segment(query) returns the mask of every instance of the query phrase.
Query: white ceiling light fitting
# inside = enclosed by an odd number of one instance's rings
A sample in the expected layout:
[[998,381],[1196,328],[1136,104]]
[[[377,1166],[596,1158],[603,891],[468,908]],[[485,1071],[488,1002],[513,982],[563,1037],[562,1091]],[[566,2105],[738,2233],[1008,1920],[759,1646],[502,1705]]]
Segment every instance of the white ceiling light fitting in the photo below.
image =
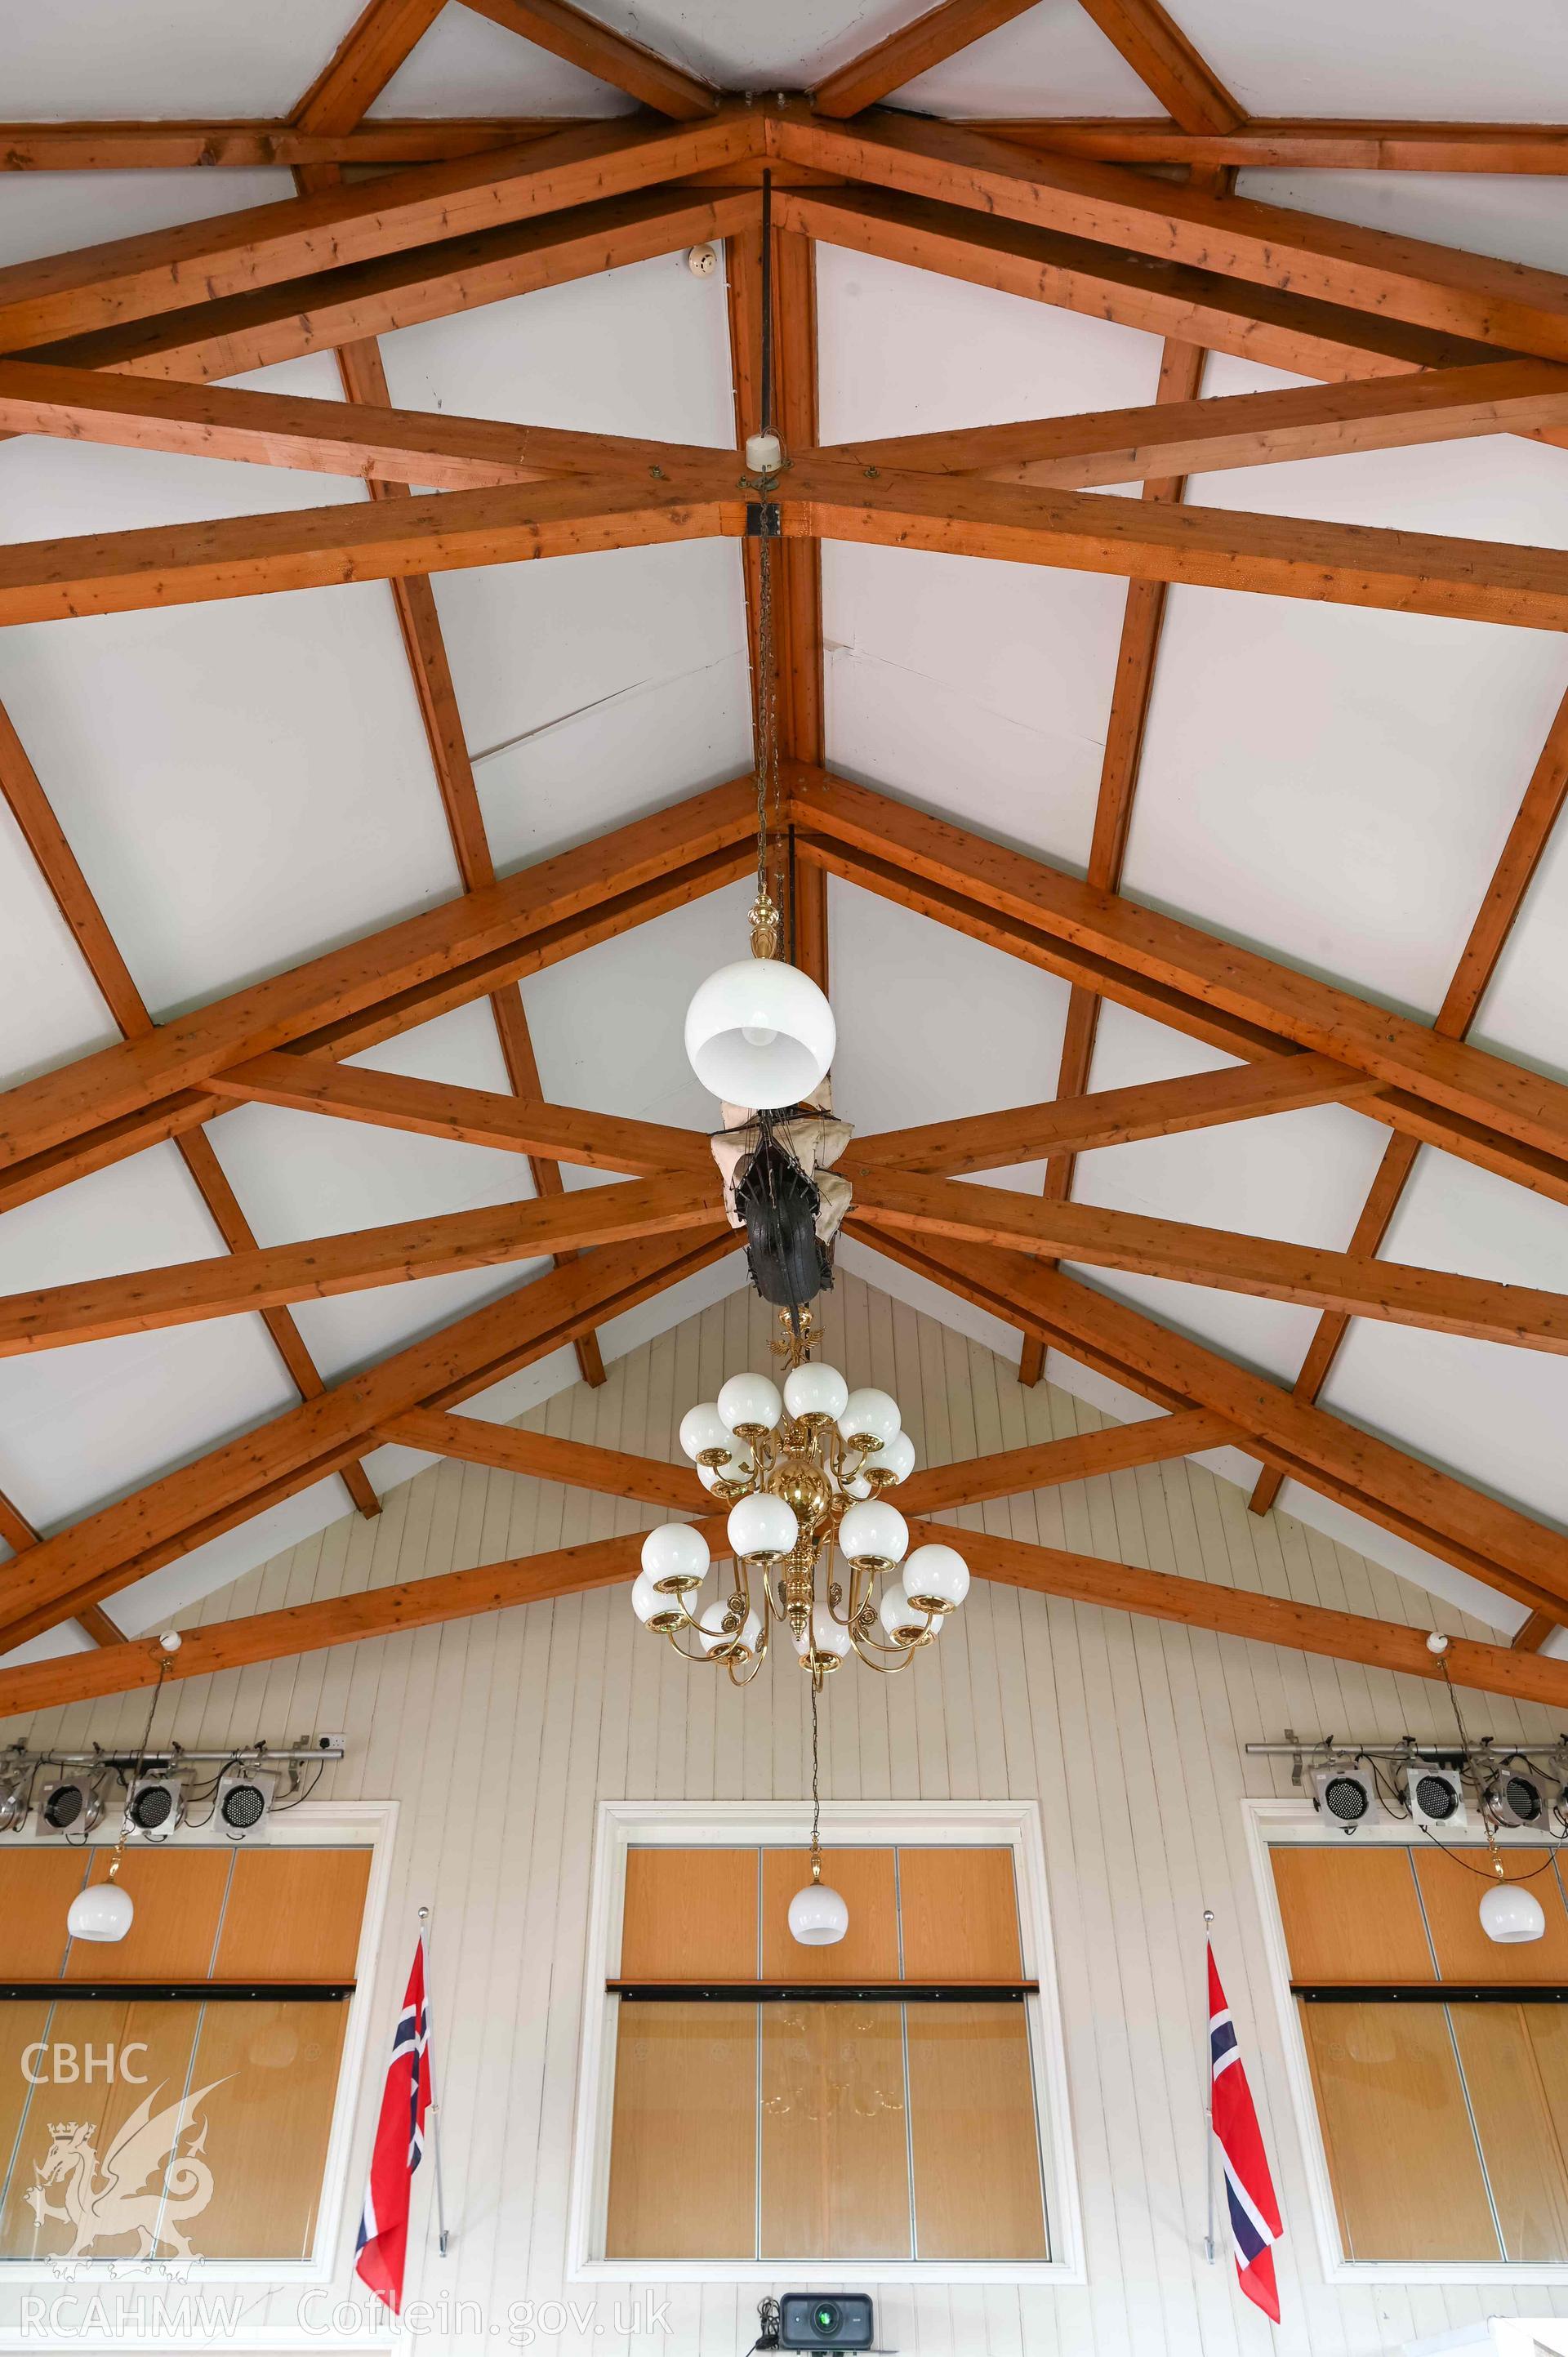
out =
[[786,460],[773,424],[770,174],[763,174],[761,429],[746,443],[748,536],[756,536],[758,553],[755,773],[757,818],[757,889],[750,913],[751,956],[720,969],[701,984],[689,1006],[685,1025],[685,1052],[698,1078],[722,1103],[757,1112],[777,1111],[805,1102],[821,1084],[831,1067],[837,1039],[829,999],[807,974],[779,958],[783,920],[769,883],[768,803],[777,791],[777,693],[774,613],[774,548],[780,531],[776,480]]
[[[67,1927],[70,1939],[98,1943],[114,1943],[124,1939],[132,1926],[134,1910],[131,1896],[117,1881],[133,1822],[127,1807],[104,1881],[90,1884],[75,1895],[68,1911]],[[158,1673],[134,1774],[127,1797],[140,1787],[157,1702],[174,1656],[182,1641],[177,1632],[169,1630],[161,1636]]]

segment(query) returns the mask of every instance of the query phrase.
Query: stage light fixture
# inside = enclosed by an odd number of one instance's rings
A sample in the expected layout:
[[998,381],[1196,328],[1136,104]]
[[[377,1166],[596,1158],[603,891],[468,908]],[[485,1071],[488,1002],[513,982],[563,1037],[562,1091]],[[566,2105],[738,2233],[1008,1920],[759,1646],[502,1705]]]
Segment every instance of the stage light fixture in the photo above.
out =
[[1461,1771],[1418,1758],[1395,1764],[1394,1778],[1415,1825],[1457,1835],[1467,1829],[1468,1816]]
[[217,1819],[229,1839],[238,1841],[259,1835],[274,1803],[279,1778],[268,1770],[236,1767],[225,1770],[220,1779],[214,1806]]
[[134,1781],[127,1793],[124,1813],[128,1835],[154,1842],[168,1839],[186,1814],[186,1795],[181,1773],[176,1770],[143,1775]]
[[1559,1786],[1519,1758],[1504,1761],[1482,1784],[1481,1800],[1484,1813],[1496,1824],[1515,1828],[1550,1828],[1551,1811],[1561,1797]]
[[34,1837],[47,1839],[84,1838],[99,1823],[103,1813],[103,1801],[96,1783],[85,1774],[63,1776],[44,1783],[39,1795]]
[[1381,1814],[1371,1773],[1350,1761],[1337,1761],[1311,1770],[1310,1781],[1315,1809],[1348,1835]]
[[32,1772],[29,1769],[0,1779],[0,1833],[20,1831],[29,1813]]

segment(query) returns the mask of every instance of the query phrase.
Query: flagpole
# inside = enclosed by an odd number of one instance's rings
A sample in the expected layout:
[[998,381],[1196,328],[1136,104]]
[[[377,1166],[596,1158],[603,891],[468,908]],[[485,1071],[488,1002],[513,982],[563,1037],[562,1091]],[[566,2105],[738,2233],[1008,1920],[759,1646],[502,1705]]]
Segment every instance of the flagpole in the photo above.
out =
[[[438,2233],[438,2252],[443,2258],[448,2255],[449,2235],[446,2221],[440,2134],[440,2100],[434,2096],[428,2107],[432,2121],[432,2140]],[[425,1944],[426,1956],[425,1988],[426,2043],[428,2052],[432,2048],[428,1928],[431,1911],[428,1906],[421,1906],[418,1911],[422,1938]]]
[[1208,2057],[1205,2151],[1206,2157],[1207,2226],[1204,2246],[1206,2261],[1211,2266],[1217,2262],[1214,2149],[1215,2145],[1212,2103],[1213,2081],[1212,2041],[1208,2015],[1208,1953],[1211,1943],[1211,1927],[1215,1919],[1214,1910],[1205,1909],[1204,1915],[1206,1929],[1204,2048]]

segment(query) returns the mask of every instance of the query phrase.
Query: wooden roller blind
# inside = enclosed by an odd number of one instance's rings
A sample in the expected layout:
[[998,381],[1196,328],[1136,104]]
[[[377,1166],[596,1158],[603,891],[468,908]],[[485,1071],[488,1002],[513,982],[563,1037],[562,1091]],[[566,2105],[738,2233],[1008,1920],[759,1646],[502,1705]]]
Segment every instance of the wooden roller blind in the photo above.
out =
[[905,1976],[913,1980],[1013,1982],[1024,1977],[1012,1851],[1002,1847],[901,1848],[898,1864]]
[[911,2255],[903,2036],[897,2003],[829,2003],[762,2007],[761,2255],[789,2259],[851,2260],[907,2258]]
[[1410,1854],[1406,1848],[1356,1848],[1348,1842],[1335,1847],[1277,1846],[1270,1853],[1294,1980],[1356,1983],[1430,1981],[1436,1975]]
[[619,1977],[648,1980],[751,1979],[757,1977],[758,1952],[758,1854],[757,1849],[638,1847],[631,1848],[627,1857]]
[[892,1849],[833,1849],[824,1856],[823,1880],[841,1892],[849,1909],[849,1930],[842,1942],[814,1948],[797,1942],[789,1930],[789,1900],[810,1880],[809,1851],[770,1848],[763,1853],[763,1978],[772,1980],[821,1983],[897,1980],[899,1974],[895,1862]]
[[1045,2260],[1048,2255],[1026,2019],[1021,2005],[911,2005],[907,2008],[913,2172],[919,2255],[926,2258],[957,2260]]
[[213,1967],[214,1977],[232,1979],[328,1981],[353,1978],[371,1862],[369,1848],[237,1848]]
[[1568,2260],[1568,2177],[1564,2140],[1568,2134],[1568,2025],[1555,2007],[1493,2004],[1455,2005],[1450,2018],[1508,2259],[1536,2263]]
[[214,2087],[202,2110],[207,2125],[204,2154],[213,2174],[213,2193],[200,2218],[199,2247],[206,2257],[306,2258],[312,2250],[347,2015],[342,2003],[211,2004],[205,2008],[191,2066],[192,2085]]
[[[134,1919],[124,1940],[114,1943],[73,1942],[65,1967],[67,1980],[180,1980],[203,1978],[211,1974],[220,1919],[235,1855],[231,1850],[205,1847],[127,1850],[117,1878],[134,1900]],[[99,1846],[91,1851],[90,1882],[104,1881],[113,1853]]]
[[81,1847],[0,1849],[0,1925],[3,1929],[3,1972],[11,1979],[53,1978],[63,1970],[68,1946],[66,1921],[70,1902],[85,1881],[89,1861]]
[[756,2246],[757,2014],[756,2004],[677,2002],[620,2006],[618,2010],[612,2147],[606,2244],[607,2256],[631,2258],[750,2258]]
[[[1503,1854],[1509,1878],[1530,1877],[1525,1886],[1539,1900],[1546,1916],[1546,1932],[1540,1941],[1502,1945],[1488,1939],[1479,1924],[1479,1901],[1488,1883],[1481,1873],[1468,1870],[1435,1851],[1414,1854],[1414,1865],[1442,1978],[1480,1981],[1568,1983],[1568,1910],[1548,1851],[1510,1847]],[[1485,1868],[1487,1854],[1479,1847],[1466,1853],[1470,1868]]]

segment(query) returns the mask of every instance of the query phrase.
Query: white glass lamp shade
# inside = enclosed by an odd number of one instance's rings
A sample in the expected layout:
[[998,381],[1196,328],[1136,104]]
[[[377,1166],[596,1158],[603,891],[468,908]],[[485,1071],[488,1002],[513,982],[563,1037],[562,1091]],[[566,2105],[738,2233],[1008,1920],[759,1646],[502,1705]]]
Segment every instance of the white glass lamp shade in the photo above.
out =
[[644,1540],[640,1558],[643,1569],[660,1590],[671,1595],[700,1586],[711,1566],[708,1544],[699,1531],[690,1525],[668,1524],[650,1532]]
[[784,1380],[783,1395],[785,1408],[791,1418],[821,1417],[830,1422],[837,1420],[846,1405],[850,1394],[844,1377],[836,1370],[824,1365],[806,1363],[792,1369]]
[[659,1591],[650,1574],[645,1570],[640,1572],[633,1586],[631,1598],[634,1612],[643,1624],[661,1631],[680,1626],[684,1616],[680,1598]]
[[851,1444],[871,1441],[884,1447],[897,1437],[901,1427],[901,1416],[897,1402],[886,1393],[872,1388],[862,1388],[852,1393],[837,1421],[843,1439]]
[[842,1895],[824,1883],[810,1883],[790,1900],[788,1918],[790,1933],[797,1943],[814,1946],[836,1943],[845,1936],[849,1922],[848,1908]]
[[72,1900],[68,1914],[68,1931],[71,1939],[105,1943],[118,1942],[125,1937],[133,1921],[134,1907],[131,1897],[117,1882],[106,1881],[81,1889]]
[[723,1463],[717,1466],[699,1465],[696,1469],[698,1480],[704,1489],[712,1492],[721,1481],[744,1481],[750,1479],[753,1469],[749,1462],[737,1456],[731,1456]]
[[904,1481],[913,1470],[916,1460],[916,1452],[913,1442],[906,1432],[900,1430],[877,1454],[875,1461],[878,1469],[885,1473],[892,1473],[895,1483]]
[[728,1450],[731,1445],[731,1433],[714,1403],[705,1403],[690,1408],[682,1418],[679,1430],[680,1444],[684,1453],[694,1461],[699,1460],[703,1452],[717,1449]]
[[763,1623],[761,1612],[753,1606],[732,1641],[743,1659],[748,1659],[757,1652],[763,1635]]
[[1546,1926],[1545,1913],[1534,1893],[1521,1884],[1498,1882],[1485,1891],[1478,1907],[1481,1927],[1490,1941],[1504,1944],[1522,1943],[1542,1938]]
[[918,1636],[937,1633],[942,1625],[941,1618],[935,1616],[929,1617],[913,1606],[903,1587],[895,1584],[885,1592],[879,1609],[879,1618],[884,1633],[891,1643],[908,1645]]
[[909,1534],[904,1517],[893,1507],[878,1501],[854,1504],[843,1518],[838,1535],[839,1547],[848,1562],[886,1569],[903,1561],[908,1548]]
[[723,1600],[715,1600],[703,1610],[698,1620],[698,1642],[703,1653],[710,1655],[723,1647],[733,1645],[740,1632],[725,1627],[729,1613],[727,1605]]
[[736,1502],[729,1513],[725,1529],[729,1545],[736,1555],[747,1561],[768,1563],[777,1561],[793,1549],[799,1534],[798,1520],[789,1504],[768,1491],[757,1491]]
[[845,1496],[855,1501],[868,1500],[875,1495],[875,1485],[872,1484],[862,1472],[852,1477],[841,1480],[841,1488]]
[[751,957],[716,971],[700,985],[688,1008],[685,1026],[685,1052],[700,1082],[722,1101],[750,1109],[779,1109],[803,1100],[819,1085],[832,1064],[836,1043],[835,1023],[829,1001],[814,982],[799,969],[777,960]]
[[952,1548],[940,1544],[926,1544],[916,1549],[904,1564],[903,1585],[907,1596],[913,1600],[929,1598],[939,1607],[953,1608],[962,1603],[970,1585],[970,1573],[961,1555]]
[[728,1434],[753,1429],[770,1431],[776,1426],[784,1409],[779,1388],[766,1376],[744,1372],[729,1378],[720,1391],[716,1410]]
[[849,1654],[852,1641],[849,1631],[835,1620],[825,1603],[818,1603],[813,1609],[809,1631],[793,1637],[796,1652],[804,1659],[811,1653],[840,1662]]

